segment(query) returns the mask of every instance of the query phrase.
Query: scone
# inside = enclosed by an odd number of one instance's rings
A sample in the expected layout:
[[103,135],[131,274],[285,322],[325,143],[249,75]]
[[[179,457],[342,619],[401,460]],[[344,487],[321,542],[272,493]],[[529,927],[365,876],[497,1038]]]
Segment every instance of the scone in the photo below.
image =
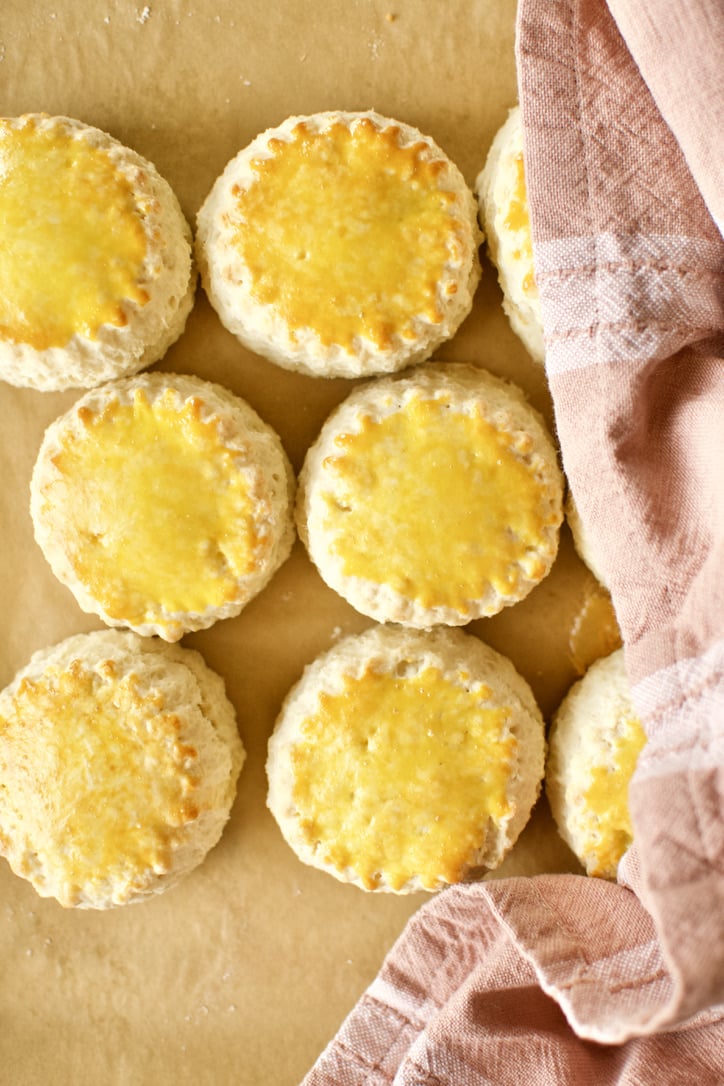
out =
[[0,851],[16,874],[28,880],[42,897],[55,897],[62,906],[101,909],[141,901],[168,889],[199,864],[219,840],[233,804],[244,755],[233,707],[226,696],[222,679],[210,670],[197,652],[125,632],[106,630],[72,637],[48,649],[37,652],[0,695]]
[[235,615],[262,590],[289,554],[294,538],[293,509],[294,475],[278,436],[245,401],[218,385],[190,376],[156,373],[127,378],[90,391],[46,430],[31,479],[31,512],[36,539],[57,578],[70,589],[83,610],[97,614],[110,626],[126,626],[143,635],[156,634],[168,641]]
[[513,329],[520,338],[535,361],[542,364],[545,357],[540,301],[534,273],[533,256],[523,156],[523,137],[520,109],[517,105],[510,111],[507,119],[494,138],[483,169],[476,179],[475,188],[489,255],[497,270],[503,297],[503,308]]
[[428,363],[402,375],[380,378],[357,388],[330,416],[306,456],[298,484],[297,529],[324,581],[358,610],[374,619],[424,628],[437,624],[462,625],[522,600],[549,571],[557,552],[562,510],[563,483],[553,442],[540,416],[516,387],[483,370],[465,364]]
[[229,162],[198,213],[196,253],[204,287],[223,324],[252,350],[286,368],[321,377],[356,377],[395,371],[430,356],[439,344],[452,336],[470,310],[479,277],[477,206],[459,170],[432,140],[409,125],[369,112],[327,112],[294,117],[258,136]]
[[623,649],[595,662],[581,679],[573,685],[555,715],[551,728],[545,782],[546,793],[560,834],[578,857],[589,875],[615,880],[619,861],[632,843],[633,835],[628,805],[628,786],[646,738],[641,724],[633,708],[624,662]]
[[0,378],[14,385],[44,390],[93,387],[107,380],[135,373],[159,359],[181,334],[193,302],[196,274],[192,259],[191,232],[174,193],[152,164],[101,130],[67,117],[27,114],[17,118],[0,118],[0,218],[2,225],[0,263]]
[[268,805],[289,845],[302,861],[368,891],[406,892],[435,890],[497,867],[526,824],[540,790],[545,755],[544,724],[530,689],[508,660],[465,631],[441,628],[422,633],[395,626],[376,626],[359,635],[348,637],[310,664],[287,696],[268,747]]
[[601,564],[597,556],[590,532],[584,523],[571,491],[569,489],[564,502],[565,517],[571,533],[575,549],[578,555],[602,586],[607,587],[606,578]]

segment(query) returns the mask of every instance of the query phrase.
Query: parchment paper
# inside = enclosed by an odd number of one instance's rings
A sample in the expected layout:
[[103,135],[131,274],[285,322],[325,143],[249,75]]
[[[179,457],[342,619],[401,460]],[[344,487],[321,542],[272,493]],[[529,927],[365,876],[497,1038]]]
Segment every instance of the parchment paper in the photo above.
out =
[[[69,911],[39,897],[0,860],[0,1082],[4,1084],[128,1083],[290,1086],[298,1082],[378,969],[382,957],[425,896],[370,895],[303,866],[289,850],[265,806],[266,743],[282,698],[308,661],[342,635],[371,624],[325,587],[299,545],[265,592],[237,618],[186,638],[226,680],[248,755],[232,817],[220,844],[182,885],[152,902],[103,913]],[[0,22],[0,112],[8,116],[34,110],[69,115],[97,125],[151,159],[175,189],[190,221],[227,160],[259,132],[291,115],[326,109],[374,109],[413,124],[434,137],[473,183],[495,131],[516,99],[513,0],[271,2],[267,0],[199,0],[150,3],[4,0]],[[32,537],[27,498],[30,474],[44,429],[79,393],[46,394],[0,385],[0,511],[2,518],[0,685],[8,683],[34,650],[100,625],[56,582]],[[564,529],[559,557],[550,576],[523,603],[471,628],[514,660],[548,716],[590,658],[610,648],[595,619],[607,607]],[[250,354],[225,332],[200,291],[185,333],[158,367],[219,381],[246,399],[279,431],[296,470],[330,409],[352,388],[351,383],[293,376]],[[545,379],[507,325],[494,272],[486,262],[473,314],[437,357],[473,361],[518,382],[551,422]],[[544,799],[499,875],[580,869],[557,837]]]

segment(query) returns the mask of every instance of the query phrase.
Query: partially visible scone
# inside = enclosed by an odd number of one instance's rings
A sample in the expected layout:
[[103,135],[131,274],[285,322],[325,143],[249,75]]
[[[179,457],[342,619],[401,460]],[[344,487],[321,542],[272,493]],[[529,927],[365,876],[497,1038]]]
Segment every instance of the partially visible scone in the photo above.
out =
[[289,554],[294,539],[293,510],[294,475],[278,436],[245,401],[218,385],[190,376],[154,372],[114,382],[89,392],[46,430],[31,480],[31,513],[37,541],[57,578],[69,587],[83,610],[98,614],[109,625],[129,627],[142,635],[156,634],[169,641],[237,614],[264,587]]
[[360,635],[348,637],[310,664],[287,696],[269,744],[267,802],[287,842],[302,861],[365,890],[404,893],[435,890],[497,867],[526,824],[540,789],[545,753],[544,724],[529,686],[506,659],[465,631],[441,628],[423,633],[393,626],[376,626]]
[[103,909],[140,901],[167,890],[201,862],[219,839],[228,819],[244,757],[233,707],[226,696],[222,679],[210,670],[197,652],[125,632],[107,630],[74,636],[34,655],[0,696],[0,850],[16,874],[28,880],[42,897],[54,897],[65,907]]
[[481,219],[491,260],[496,267],[503,296],[503,307],[513,329],[522,340],[532,357],[539,363],[544,363],[545,353],[540,303],[535,277],[523,154],[523,138],[520,109],[518,105],[510,110],[507,120],[497,133],[489,150],[485,165],[474,185],[478,199]]
[[329,112],[294,117],[258,136],[228,163],[198,213],[196,253],[204,287],[223,324],[252,350],[289,369],[324,377],[355,377],[395,371],[430,356],[439,344],[452,336],[470,310],[480,271],[478,252],[480,241],[476,202],[458,169],[431,139],[410,126],[372,112]]
[[633,708],[622,648],[593,664],[582,678],[573,685],[555,715],[549,737],[549,750],[546,768],[545,787],[552,812],[561,835],[578,857],[589,875],[615,880],[619,861],[632,843],[633,834],[628,805],[628,787],[646,738],[641,724]]
[[107,380],[135,373],[159,359],[182,332],[195,295],[196,274],[192,259],[191,232],[172,189],[151,163],[101,130],[67,117],[28,114],[15,118],[0,118],[0,219],[2,226],[0,261],[0,378],[12,384],[44,390],[93,387]]
[[577,554],[603,587],[608,587],[601,563],[596,554],[590,532],[584,523],[577,505],[569,488],[566,496],[564,506],[566,520],[570,529]]
[[308,451],[298,482],[297,529],[323,579],[359,611],[375,619],[423,628],[436,624],[462,625],[522,600],[549,571],[557,553],[562,510],[563,482],[553,442],[543,422],[519,389],[483,370],[463,364],[429,363],[402,375],[377,379],[357,388],[328,418],[316,442]]

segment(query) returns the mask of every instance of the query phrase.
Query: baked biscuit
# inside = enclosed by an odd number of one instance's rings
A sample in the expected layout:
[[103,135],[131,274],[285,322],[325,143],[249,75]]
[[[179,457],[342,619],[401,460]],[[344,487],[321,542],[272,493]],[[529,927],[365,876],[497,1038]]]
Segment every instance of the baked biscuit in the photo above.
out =
[[539,793],[544,763],[544,724],[530,689],[509,661],[466,632],[441,627],[423,633],[393,626],[379,626],[345,639],[311,663],[286,698],[270,741],[267,764],[268,804],[286,840],[302,861],[365,890],[401,893],[435,889],[479,875],[498,866],[526,824]]
[[590,532],[584,524],[577,505],[570,490],[568,490],[564,503],[565,517],[571,533],[575,549],[578,555],[602,586],[607,587],[605,576],[600,562],[596,554]]
[[359,611],[375,619],[424,628],[435,624],[462,625],[522,600],[548,572],[556,556],[562,512],[563,481],[552,440],[542,420],[517,388],[481,369],[458,363],[429,363],[402,375],[380,378],[359,387],[331,414],[308,453],[300,474],[297,507],[297,529],[324,581]]
[[510,111],[507,119],[494,138],[483,169],[476,179],[475,188],[489,255],[497,270],[503,297],[503,308],[513,329],[536,362],[543,364],[545,356],[540,300],[535,279],[528,203],[524,172],[523,137],[520,109],[517,105]]
[[633,708],[624,662],[623,649],[593,663],[584,676],[574,684],[554,716],[550,733],[545,785],[550,806],[560,834],[578,857],[589,875],[615,880],[619,861],[632,843],[633,834],[628,806],[628,786],[646,737],[641,724]]
[[277,435],[247,403],[220,386],[189,376],[154,372],[114,382],[88,392],[46,431],[31,479],[31,511],[36,539],[57,578],[70,588],[82,609],[99,615],[108,624],[175,641],[188,631],[206,628],[216,621],[236,615],[264,587],[289,554],[293,541],[293,472]]
[[431,139],[409,125],[370,113],[329,112],[293,117],[261,134],[231,160],[212,188],[197,218],[197,257],[204,287],[223,324],[252,350],[286,368],[322,377],[355,377],[395,371],[429,357],[440,343],[452,336],[470,310],[480,271],[478,248],[481,241],[475,200],[458,169]]
[[172,188],[145,159],[104,132],[70,118],[29,114],[16,118],[0,118],[0,216],[3,224],[0,254],[0,378],[14,385],[44,390],[93,387],[109,379],[134,374],[161,357],[182,332],[194,298],[196,275],[192,260],[191,233]]
[[42,897],[54,897],[65,907],[101,909],[140,901],[167,890],[201,862],[220,837],[229,815],[244,757],[233,707],[226,697],[222,679],[208,668],[198,653],[126,632],[107,630],[75,636],[35,654],[0,696],[0,850],[16,874],[28,880]]

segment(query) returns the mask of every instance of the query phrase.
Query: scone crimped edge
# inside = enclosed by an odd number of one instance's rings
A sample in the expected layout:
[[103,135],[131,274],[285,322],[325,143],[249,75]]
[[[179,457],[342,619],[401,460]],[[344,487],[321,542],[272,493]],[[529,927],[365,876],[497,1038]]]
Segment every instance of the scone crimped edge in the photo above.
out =
[[[543,365],[545,354],[540,298],[534,281],[527,284],[527,276],[533,276],[533,258],[523,260],[523,255],[531,246],[529,224],[518,224],[510,221],[510,205],[516,194],[518,165],[517,157],[523,153],[523,137],[520,107],[516,106],[510,110],[507,118],[494,137],[483,168],[476,179],[474,189],[478,202],[489,255],[497,271],[503,297],[503,307],[512,327],[536,362]],[[527,197],[524,193],[525,209],[527,218]]]
[[[446,363],[431,361],[405,373],[374,379],[359,386],[328,416],[317,438],[307,452],[298,480],[296,507],[297,532],[324,581],[362,613],[379,622],[392,622],[423,629],[438,624],[453,626],[465,625],[476,618],[489,616],[524,598],[550,570],[557,555],[563,498],[563,479],[554,442],[541,415],[528,401],[519,387],[468,363]],[[483,415],[501,430],[531,436],[531,447],[518,455],[522,462],[528,463],[544,493],[551,521],[544,526],[541,545],[535,557],[544,563],[545,573],[532,575],[521,565],[519,587],[511,596],[503,596],[490,584],[484,596],[470,601],[465,611],[444,605],[429,607],[394,590],[390,585],[377,583],[345,573],[342,559],[331,551],[329,534],[324,530],[325,506],[319,492],[335,491],[325,464],[336,456],[336,438],[343,433],[357,434],[366,419],[376,421],[397,412],[408,400],[419,394],[432,397],[449,397],[451,408],[466,413],[483,404]]]
[[194,302],[197,274],[192,248],[192,233],[174,191],[152,163],[102,130],[69,117],[40,114],[25,114],[19,117],[6,119],[13,128],[35,123],[41,129],[59,126],[74,139],[83,140],[109,157],[115,169],[132,187],[147,248],[137,285],[149,296],[144,306],[127,297],[122,303],[126,323],[122,325],[101,324],[94,339],[76,332],[65,345],[38,349],[29,344],[0,337],[0,378],[14,385],[45,391],[91,388],[111,379],[132,375],[158,361],[182,333]]
[[[372,111],[330,111],[292,116],[276,127],[265,130],[228,162],[198,211],[195,250],[203,287],[224,326],[251,350],[282,367],[318,377],[359,377],[394,372],[428,358],[441,343],[452,337],[470,310],[481,272],[478,250],[482,241],[475,198],[457,167],[431,138],[410,125]],[[464,229],[466,236],[459,253],[447,260],[444,277],[437,285],[437,302],[443,313],[442,322],[433,324],[420,317],[414,318],[415,334],[412,341],[394,333],[391,347],[383,348],[366,337],[357,336],[352,350],[336,344],[325,346],[313,328],[298,328],[292,336],[285,320],[269,305],[260,304],[253,296],[248,267],[232,241],[236,218],[234,191],[246,188],[256,180],[252,162],[273,157],[273,141],[292,142],[296,127],[303,124],[310,133],[323,133],[339,122],[350,127],[361,120],[371,123],[379,131],[395,128],[401,146],[424,146],[423,155],[443,167],[440,187],[454,195],[450,217]]]
[[589,874],[599,874],[611,879],[617,877],[614,869],[602,871],[594,840],[599,833],[597,816],[587,804],[586,795],[594,768],[599,766],[615,771],[615,752],[613,746],[621,723],[636,717],[632,702],[623,649],[617,649],[608,656],[596,660],[581,678],[574,683],[553,715],[550,731],[545,777],[545,790],[558,831]]
[[[190,375],[156,372],[126,378],[86,392],[70,410],[50,424],[45,433],[31,477],[30,510],[36,540],[57,579],[71,590],[82,610],[98,615],[108,626],[127,626],[142,636],[158,636],[168,641],[177,641],[184,633],[207,628],[219,620],[234,617],[263,589],[290,554],[295,537],[293,507],[296,484],[294,472],[277,432],[244,400],[219,384]],[[245,462],[241,469],[264,481],[264,494],[258,510],[269,538],[269,547],[262,567],[238,579],[238,590],[233,600],[198,611],[163,611],[158,621],[131,623],[121,617],[112,616],[79,579],[68,554],[69,539],[63,529],[63,509],[54,509],[50,495],[59,473],[53,459],[62,450],[65,436],[84,433],[83,416],[99,414],[108,403],[132,404],[137,389],[143,391],[152,405],[171,388],[179,409],[185,401],[201,401],[200,421],[213,421],[223,447],[238,451]]]
[[[234,708],[226,695],[224,682],[195,650],[141,637],[129,631],[103,630],[74,636],[35,653],[0,695],[0,721],[8,712],[16,695],[49,673],[89,674],[95,683],[115,689],[130,681],[149,710],[147,772],[155,775],[168,760],[159,753],[171,743],[178,769],[178,798],[168,811],[169,821],[159,843],[168,845],[165,863],[143,863],[131,856],[109,871],[79,881],[73,877],[73,847],[64,828],[64,809],[75,807],[88,794],[100,793],[93,831],[102,850],[105,832],[113,836],[113,822],[107,823],[102,791],[122,787],[134,788],[134,781],[123,778],[123,764],[113,767],[120,781],[89,779],[85,767],[89,754],[78,751],[77,772],[72,778],[73,795],[53,794],[54,781],[48,784],[48,794],[36,797],[38,803],[13,811],[12,789],[19,784],[0,731],[0,771],[7,776],[0,794],[0,847],[15,873],[31,882],[41,897],[55,897],[64,907],[101,910],[142,901],[168,890],[199,865],[221,837],[235,799],[238,778],[246,755],[239,735]],[[157,729],[154,717],[170,719],[171,740]],[[136,813],[141,828],[152,811],[140,809]],[[53,853],[43,861],[43,850]],[[27,762],[32,770],[31,751]]]
[[[369,890],[352,865],[343,870],[325,861],[302,828],[293,799],[294,777],[292,754],[304,720],[318,709],[320,695],[342,693],[346,677],[357,677],[371,669],[383,674],[412,676],[431,666],[439,669],[444,679],[470,689],[482,682],[490,685],[490,706],[509,706],[512,711],[507,727],[516,740],[516,751],[507,785],[507,797],[511,805],[510,815],[495,823],[491,818],[481,830],[479,849],[457,881],[476,878],[498,866],[524,829],[540,794],[546,753],[544,722],[529,685],[516,670],[512,662],[464,630],[440,627],[422,632],[390,624],[378,624],[360,634],[348,636],[312,661],[285,697],[268,747],[267,770],[268,788],[267,803],[285,839],[302,862],[319,869],[344,882]],[[443,878],[434,886],[426,885],[421,877],[412,875],[402,887],[394,887],[382,876],[374,891],[402,894],[440,889],[447,883]],[[470,676],[461,683],[461,670]]]

